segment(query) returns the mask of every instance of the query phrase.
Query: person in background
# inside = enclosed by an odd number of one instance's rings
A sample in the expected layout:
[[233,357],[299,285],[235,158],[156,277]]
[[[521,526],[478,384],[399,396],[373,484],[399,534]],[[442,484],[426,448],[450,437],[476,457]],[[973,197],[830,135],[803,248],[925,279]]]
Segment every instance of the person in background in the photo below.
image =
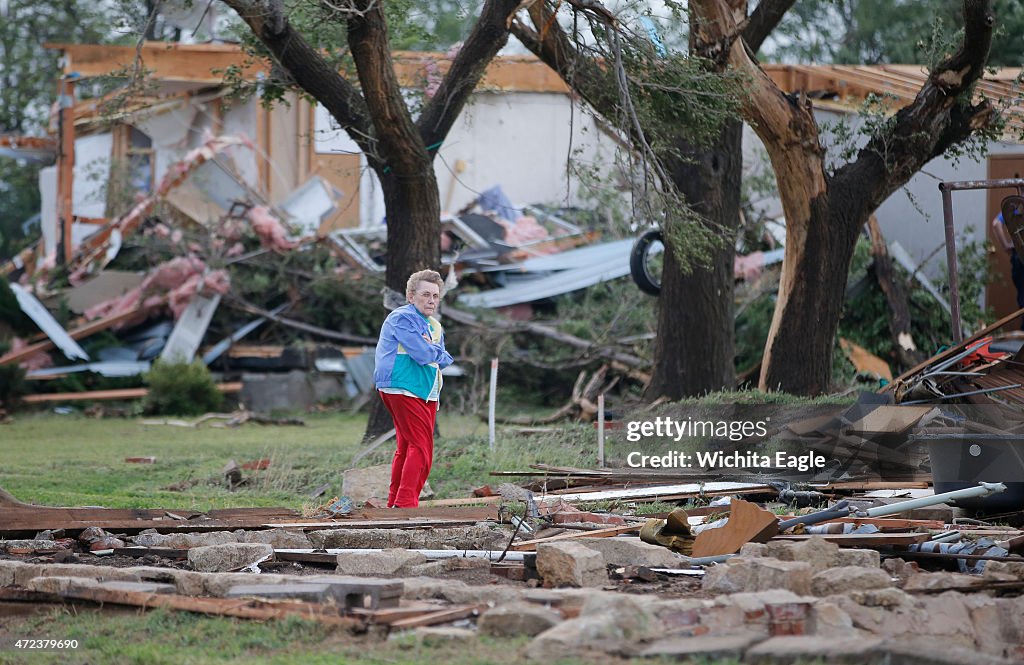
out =
[[374,384],[394,421],[396,432],[396,450],[392,463],[392,473],[387,503],[388,507],[418,507],[420,493],[430,473],[433,453],[433,436],[443,380],[440,370],[454,362],[452,356],[446,351],[442,326],[434,316],[441,299],[444,282],[438,272],[430,270],[414,272],[407,281],[406,296],[408,303],[390,312],[382,326],[375,354]]
[[[1004,251],[1009,255],[1011,270],[1011,278],[1016,290],[1016,301],[1019,308],[1024,308],[1024,264],[1017,252],[1004,222],[1003,214],[1000,212],[992,221],[993,232],[997,242],[997,249]],[[1024,319],[1021,326],[1024,330]]]

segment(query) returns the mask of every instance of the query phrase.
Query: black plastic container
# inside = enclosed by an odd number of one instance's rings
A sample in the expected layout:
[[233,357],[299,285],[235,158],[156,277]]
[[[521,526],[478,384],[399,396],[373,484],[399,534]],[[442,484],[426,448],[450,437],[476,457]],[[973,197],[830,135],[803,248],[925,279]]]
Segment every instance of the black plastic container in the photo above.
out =
[[977,486],[979,482],[1003,482],[1007,487],[1006,491],[988,496],[956,500],[957,506],[993,513],[1024,510],[1024,434],[943,433],[939,434],[913,434],[911,438],[927,444],[936,494]]

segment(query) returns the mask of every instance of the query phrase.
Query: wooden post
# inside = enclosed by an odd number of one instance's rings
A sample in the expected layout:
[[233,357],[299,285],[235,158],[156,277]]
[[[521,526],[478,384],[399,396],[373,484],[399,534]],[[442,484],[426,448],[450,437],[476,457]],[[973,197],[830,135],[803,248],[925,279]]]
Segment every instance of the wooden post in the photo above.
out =
[[58,101],[60,111],[58,119],[59,128],[58,181],[57,201],[61,240],[58,250],[58,261],[63,264],[69,263],[73,255],[72,233],[73,213],[73,184],[75,155],[74,108],[74,80],[66,75],[60,81]]
[[600,469],[605,467],[605,413],[604,409],[605,405],[605,398],[603,393],[598,395],[597,409],[598,421],[598,465]]
[[496,396],[497,376],[499,360],[496,356],[491,362],[490,384],[488,414],[489,440],[489,446],[492,453],[495,449],[495,416]]

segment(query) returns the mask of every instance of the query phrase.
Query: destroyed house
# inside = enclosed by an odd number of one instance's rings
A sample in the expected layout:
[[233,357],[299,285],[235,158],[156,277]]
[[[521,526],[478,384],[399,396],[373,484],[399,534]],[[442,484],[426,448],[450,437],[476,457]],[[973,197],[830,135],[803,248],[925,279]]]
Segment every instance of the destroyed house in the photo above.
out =
[[[1009,104],[1006,115],[1008,122],[1002,137],[984,144],[985,155],[942,156],[931,161],[900,190],[891,195],[875,213],[891,254],[908,272],[930,278],[932,284],[925,285],[936,293],[947,280],[944,245],[943,210],[938,184],[942,181],[975,181],[1014,178],[1024,174],[1024,145],[1020,145],[1022,109],[1017,81],[1021,68],[1004,68],[984,75],[975,94],[994,100],[1004,100]],[[811,101],[822,132],[822,140],[833,155],[839,152],[837,127],[841,122],[855,131],[865,120],[860,114],[869,100],[877,100],[871,112],[892,113],[911,102],[929,75],[924,65],[833,65],[763,64],[764,70],[784,91]],[[1016,191],[1007,188],[958,191],[952,197],[954,223],[958,243],[972,242],[995,245],[991,221],[999,212],[1002,199]],[[991,308],[998,319],[1017,310],[1015,291],[1011,278],[1009,262],[1003,252],[988,252],[989,266],[993,276],[986,284],[982,305]],[[767,156],[751,148],[759,144],[752,130],[745,128],[744,145],[747,172],[756,172],[758,162],[767,167]],[[781,204],[769,205],[769,215],[781,216]],[[939,304],[949,311],[949,304],[940,296]],[[863,146],[863,136],[854,145]]]
[[[171,169],[215,136],[237,139],[160,197],[186,217],[203,224],[224,214],[236,200],[272,206],[305,235],[355,228],[380,228],[384,215],[383,196],[362,152],[321,106],[293,93],[269,110],[254,96],[244,100],[230,96],[221,72],[246,60],[239,46],[146,43],[140,57],[147,74],[146,90],[126,97],[124,92],[75,103],[73,126],[58,132],[50,146],[55,155],[71,140],[74,146],[72,164],[60,163],[44,170],[39,180],[44,202],[40,220],[46,247],[36,258],[54,255],[58,240],[59,201],[70,195],[74,219],[70,240],[75,247],[111,215],[111,181],[117,176],[131,191],[151,195],[166,180]],[[620,147],[602,124],[575,102],[555,73],[532,57],[497,57],[439,152],[435,164],[443,210],[457,211],[497,184],[512,200],[569,205],[579,203],[579,184],[565,174],[568,153],[590,166],[610,165]],[[73,81],[108,75],[134,63],[134,47],[60,44],[51,46],[64,54],[64,88],[73,88]],[[411,100],[428,93],[431,81],[446,64],[444,55],[429,53],[396,53],[396,67]],[[262,75],[256,65],[243,69],[243,77],[254,82]]]

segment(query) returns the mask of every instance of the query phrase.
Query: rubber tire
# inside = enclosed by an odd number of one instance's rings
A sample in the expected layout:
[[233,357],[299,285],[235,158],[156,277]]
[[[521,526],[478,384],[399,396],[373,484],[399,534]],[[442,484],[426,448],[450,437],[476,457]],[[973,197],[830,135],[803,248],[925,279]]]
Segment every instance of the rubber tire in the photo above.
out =
[[660,295],[661,287],[661,279],[649,272],[648,254],[655,242],[663,242],[662,229],[652,228],[643,233],[634,243],[630,256],[630,274],[637,287],[644,293],[654,296]]

